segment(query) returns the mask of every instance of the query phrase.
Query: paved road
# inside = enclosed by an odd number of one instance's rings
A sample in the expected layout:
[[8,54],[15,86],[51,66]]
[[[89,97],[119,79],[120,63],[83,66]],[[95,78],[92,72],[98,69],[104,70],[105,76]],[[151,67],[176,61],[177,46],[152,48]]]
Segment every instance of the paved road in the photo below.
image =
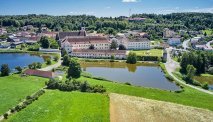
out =
[[44,68],[38,70],[47,71],[51,71],[51,70],[56,68],[60,66],[61,66],[62,61],[61,58],[61,54],[59,52],[60,57],[59,55],[59,59],[57,63],[53,65],[48,66]]
[[213,43],[213,39],[212,41],[209,41],[206,45],[209,49],[213,49],[211,46],[211,43]]
[[171,73],[174,72],[176,68],[180,67],[178,62],[176,62],[173,60],[171,58],[170,54],[171,48],[167,48],[166,51],[167,49],[167,55],[168,53],[167,58],[167,62],[165,64],[166,70],[167,70],[169,75],[171,75],[174,79],[180,83],[192,88],[193,88],[202,92],[206,92],[205,93],[213,95],[213,92],[206,90],[203,89],[192,85],[186,84],[184,81],[180,80]]
[[191,47],[188,46],[188,42],[189,44],[190,38],[189,40],[185,40],[182,45],[185,50]]

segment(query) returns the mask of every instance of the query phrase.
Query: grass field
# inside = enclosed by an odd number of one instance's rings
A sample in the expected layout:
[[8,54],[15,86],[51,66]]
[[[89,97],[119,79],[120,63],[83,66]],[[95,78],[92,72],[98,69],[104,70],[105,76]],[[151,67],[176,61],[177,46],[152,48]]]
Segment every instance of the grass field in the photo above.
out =
[[14,122],[29,121],[47,122],[54,121],[62,121],[67,122],[71,121],[78,122],[97,122],[95,121],[102,122],[108,122],[109,120],[109,100],[108,96],[100,94],[85,93],[75,92],[71,92],[51,91],[47,91],[44,95],[40,97],[38,101],[36,101],[25,109],[14,115],[10,117],[8,121]]
[[96,84],[102,85],[107,88],[107,92],[122,94],[126,94],[127,95],[143,97],[145,98],[158,100],[171,102],[189,106],[191,106],[208,109],[213,111],[213,106],[212,102],[213,100],[213,96],[199,91],[195,90],[191,88],[187,87],[184,88],[184,92],[178,93],[156,89],[142,87],[130,86],[118,83],[115,83],[104,81],[92,79],[90,78],[82,77],[78,79],[82,81],[87,81],[91,84],[95,85]]
[[1,83],[0,92],[0,115],[1,115],[5,112],[9,110],[9,108],[11,108],[18,104],[22,100],[27,96],[32,94],[33,93],[37,91],[44,86],[45,82],[47,79],[36,77],[31,76],[25,77],[21,77],[18,75],[10,75],[12,76],[4,77],[0,77],[0,85]]
[[213,35],[213,30],[211,29],[206,29],[208,30],[203,30],[203,35],[206,31],[206,33],[208,36]]
[[136,53],[137,56],[156,56],[160,57],[163,56],[163,50],[159,49],[152,49],[150,50],[143,50],[131,51],[135,53]]

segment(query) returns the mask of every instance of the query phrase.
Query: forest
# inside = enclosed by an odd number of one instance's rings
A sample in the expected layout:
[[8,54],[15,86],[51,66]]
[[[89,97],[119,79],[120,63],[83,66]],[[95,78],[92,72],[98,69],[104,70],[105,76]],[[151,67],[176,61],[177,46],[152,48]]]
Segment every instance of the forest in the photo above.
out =
[[28,25],[32,25],[40,31],[42,27],[47,27],[53,31],[68,31],[79,30],[82,26],[86,27],[87,31],[91,32],[96,31],[100,33],[112,34],[116,34],[118,32],[124,32],[127,30],[140,30],[149,34],[151,39],[158,39],[162,37],[162,33],[164,28],[168,28],[176,31],[180,30],[193,31],[199,31],[213,28],[213,13],[173,13],[171,14],[165,14],[167,15],[159,14],[135,14],[130,17],[134,18],[138,17],[147,18],[142,22],[129,22],[127,17],[122,16],[118,17],[101,17],[99,18],[94,16],[80,15],[73,16],[69,15],[65,16],[61,16],[39,15],[34,14],[24,15],[10,15],[0,16],[0,24],[4,27],[8,27],[8,31],[16,31],[20,27]]

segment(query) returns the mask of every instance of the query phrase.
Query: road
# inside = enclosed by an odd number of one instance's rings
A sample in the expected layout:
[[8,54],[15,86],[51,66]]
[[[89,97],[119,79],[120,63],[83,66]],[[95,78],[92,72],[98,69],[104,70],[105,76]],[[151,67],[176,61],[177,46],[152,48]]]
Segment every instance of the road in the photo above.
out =
[[57,63],[53,65],[48,66],[44,68],[39,69],[39,70],[46,71],[52,71],[52,69],[54,69],[60,66],[61,66],[62,61],[61,58],[61,54],[59,52],[60,57],[59,55],[59,59]]
[[206,90],[203,89],[189,84],[186,84],[184,81],[180,80],[171,73],[174,72],[176,68],[180,67],[179,63],[171,59],[170,53],[171,49],[172,48],[168,48],[166,49],[167,51],[167,62],[165,64],[166,70],[167,70],[169,75],[173,77],[174,79],[180,83],[192,88],[193,88],[202,92],[213,95],[213,92]]
[[206,45],[209,49],[213,49],[211,46],[211,43],[213,43],[213,39],[212,41],[209,41]]
[[185,40],[182,45],[185,50],[191,47],[188,46],[188,42],[189,44],[190,38],[189,40]]

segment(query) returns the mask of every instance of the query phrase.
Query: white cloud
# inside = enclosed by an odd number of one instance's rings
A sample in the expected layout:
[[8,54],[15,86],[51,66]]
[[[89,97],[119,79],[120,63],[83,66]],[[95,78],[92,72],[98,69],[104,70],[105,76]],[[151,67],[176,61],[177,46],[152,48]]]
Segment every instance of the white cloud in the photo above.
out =
[[112,8],[110,7],[112,6],[108,6],[104,8],[109,9]]
[[138,2],[138,0],[122,0],[122,2],[128,3],[133,2]]

